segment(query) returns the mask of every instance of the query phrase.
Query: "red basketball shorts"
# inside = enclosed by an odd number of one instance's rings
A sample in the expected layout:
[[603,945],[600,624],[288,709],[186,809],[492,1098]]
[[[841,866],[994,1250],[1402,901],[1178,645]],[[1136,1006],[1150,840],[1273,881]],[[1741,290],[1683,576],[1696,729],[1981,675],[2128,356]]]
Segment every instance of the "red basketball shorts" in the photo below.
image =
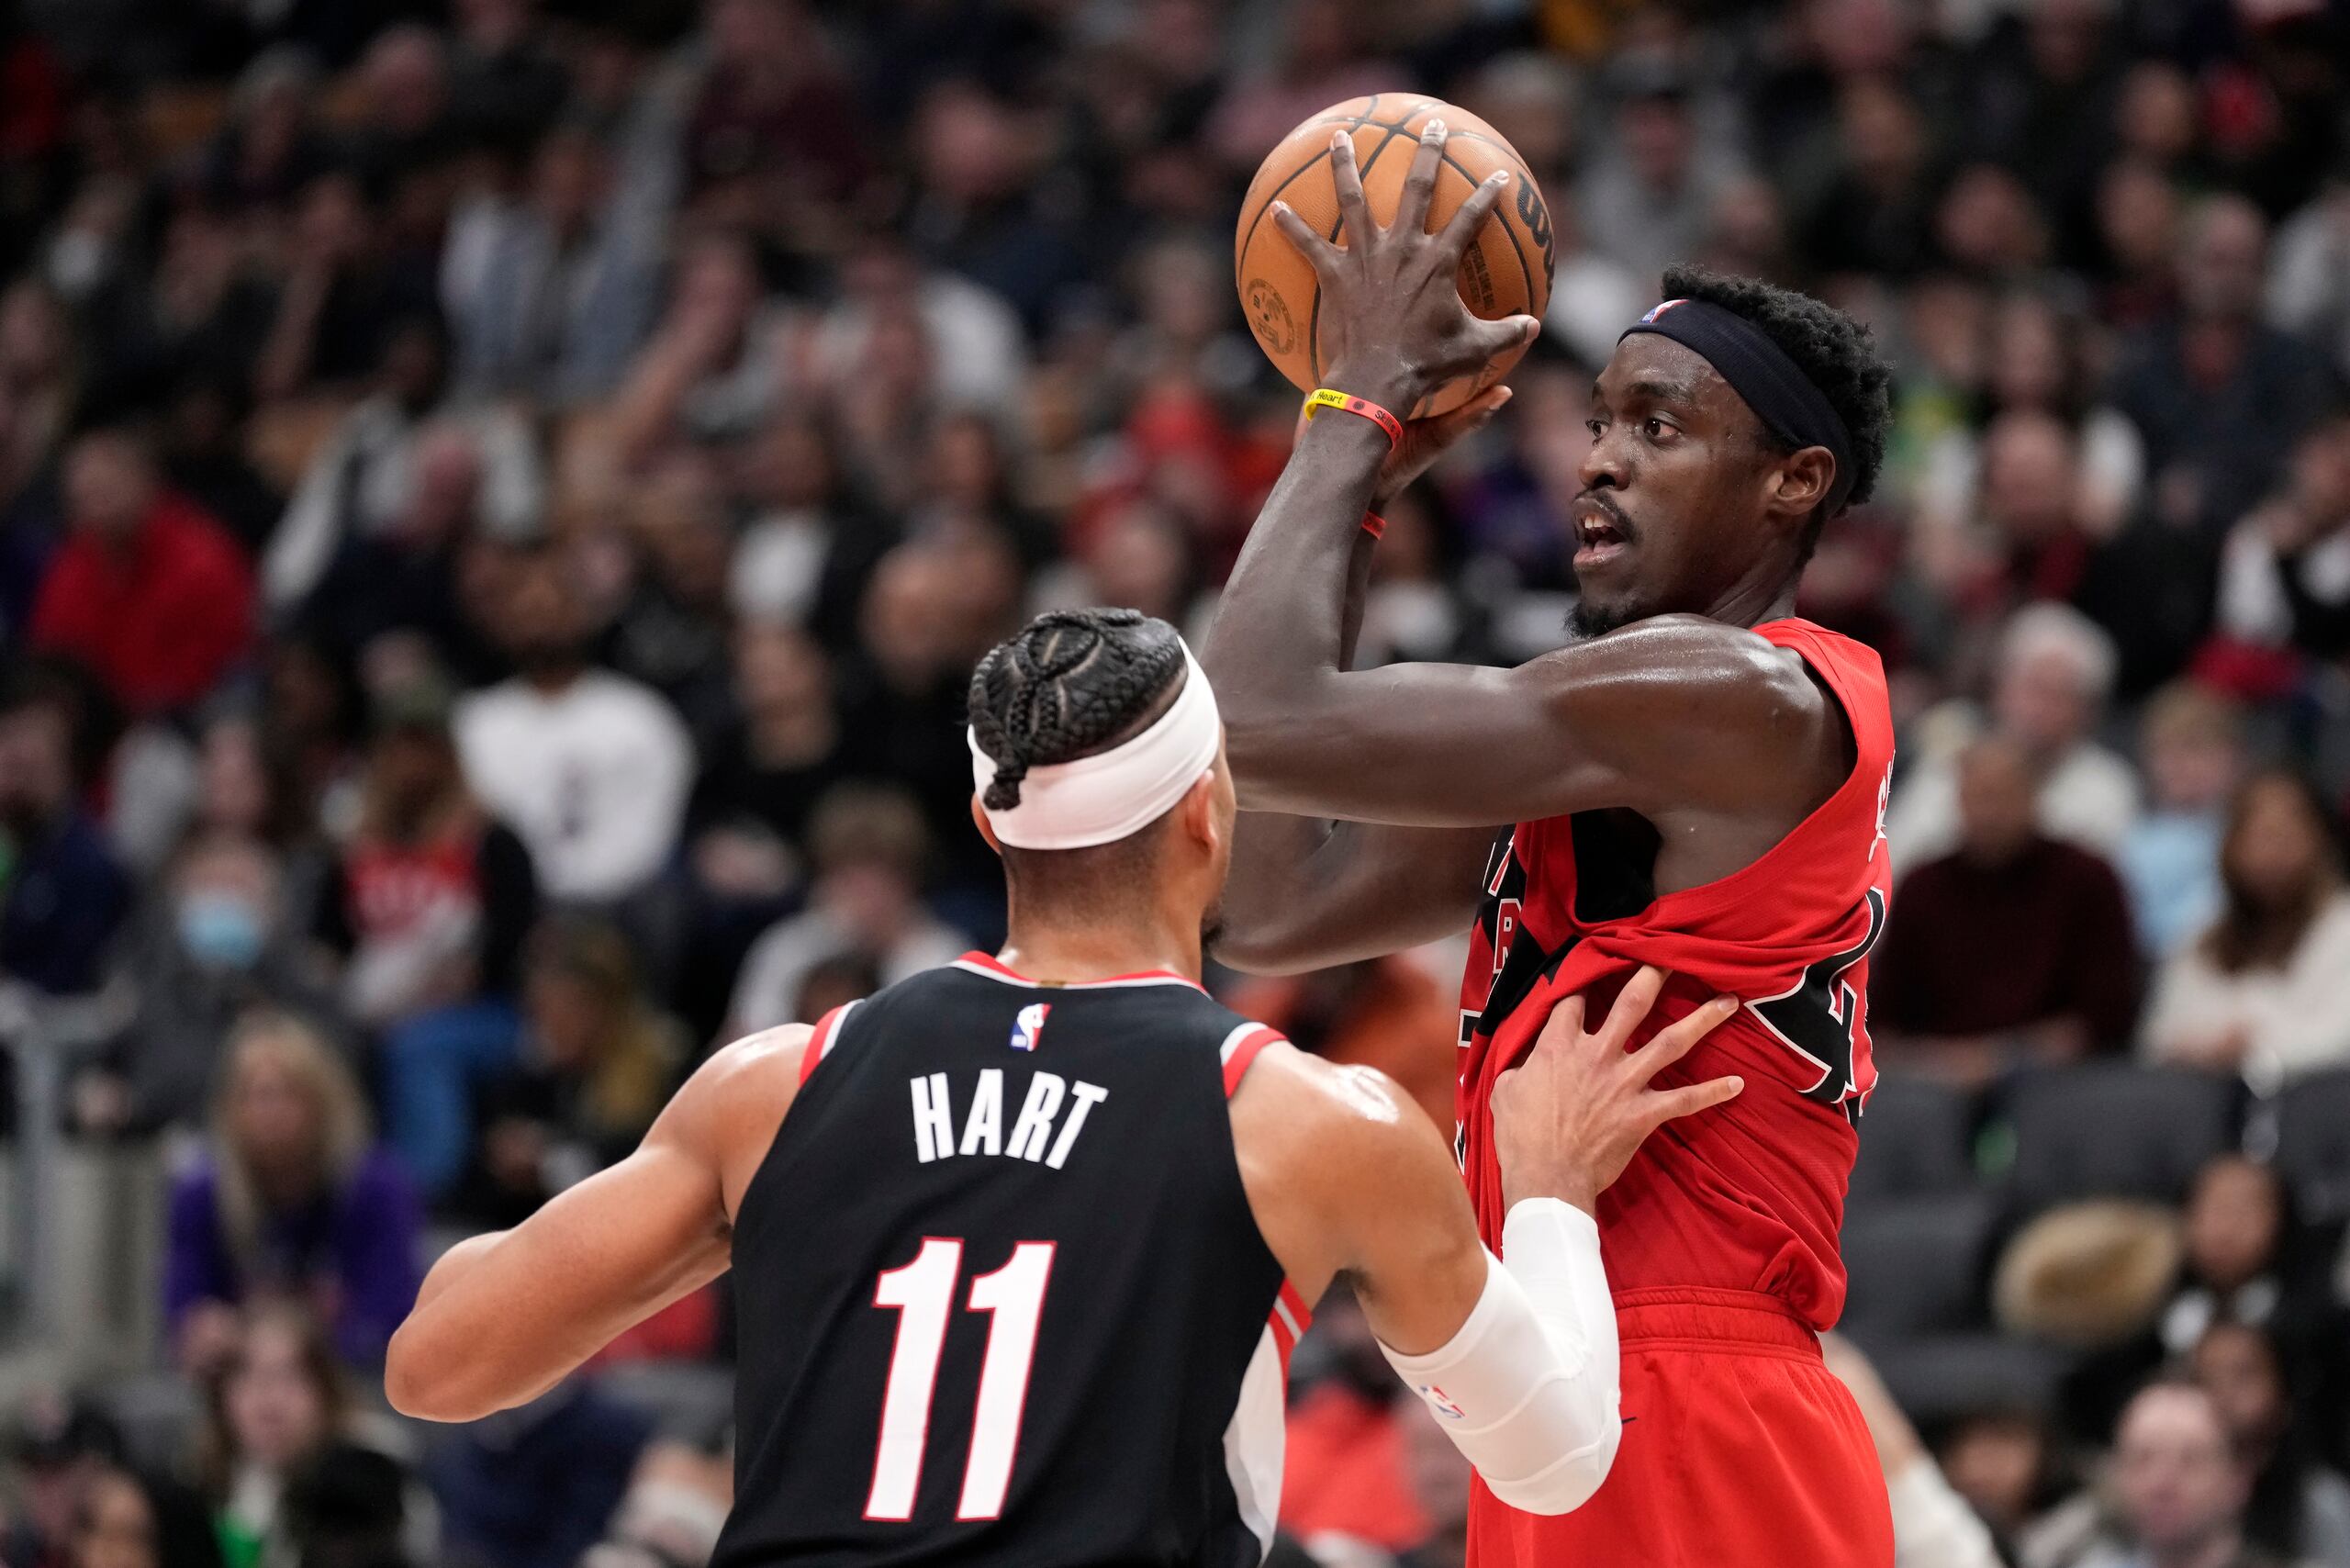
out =
[[1886,1493],[1872,1440],[1849,1391],[1825,1368],[1814,1332],[1775,1296],[1723,1290],[1642,1290],[1616,1295],[1622,1365],[1623,1439],[1609,1476],[1590,1502],[1564,1517],[1534,1517],[1500,1504],[1479,1483],[1472,1498],[1469,1568],[1891,1568],[1895,1549]]

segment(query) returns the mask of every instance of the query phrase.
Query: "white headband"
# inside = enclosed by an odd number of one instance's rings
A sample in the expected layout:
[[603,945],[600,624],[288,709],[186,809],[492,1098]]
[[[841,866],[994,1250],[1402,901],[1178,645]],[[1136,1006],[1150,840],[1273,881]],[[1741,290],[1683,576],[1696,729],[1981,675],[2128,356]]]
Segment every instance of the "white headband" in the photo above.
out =
[[1066,763],[1031,767],[1022,780],[1020,804],[1006,811],[985,807],[984,798],[999,766],[981,747],[974,733],[966,733],[973,765],[974,787],[998,841],[1020,848],[1056,850],[1083,848],[1113,842],[1136,833],[1170,809],[1213,765],[1222,739],[1220,713],[1206,676],[1185,645],[1186,678],[1169,711],[1144,731],[1112,749]]

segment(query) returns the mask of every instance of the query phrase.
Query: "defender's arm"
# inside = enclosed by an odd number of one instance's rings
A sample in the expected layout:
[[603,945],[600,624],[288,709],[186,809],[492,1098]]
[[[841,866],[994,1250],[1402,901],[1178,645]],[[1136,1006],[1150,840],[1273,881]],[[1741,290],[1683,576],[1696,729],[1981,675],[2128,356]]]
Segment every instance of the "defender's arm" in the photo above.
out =
[[1236,1144],[1259,1226],[1292,1279],[1316,1297],[1337,1272],[1352,1279],[1372,1330],[1397,1372],[1440,1413],[1447,1433],[1503,1501],[1528,1511],[1558,1514],[1581,1505],[1606,1476],[1620,1432],[1615,1324],[1592,1208],[1642,1140],[1662,1121],[1718,1103],[1739,1090],[1732,1079],[1657,1092],[1649,1081],[1729,1014],[1722,1003],[1697,1011],[1628,1056],[1623,1047],[1657,997],[1663,976],[1651,969],[1628,983],[1599,1031],[1584,1032],[1579,1000],[1563,1004],[1495,1107],[1512,1205],[1504,1227],[1504,1261],[1480,1245],[1465,1193],[1441,1135],[1383,1076],[1369,1069],[1332,1067],[1283,1046],[1267,1048],[1234,1103]]
[[475,1237],[444,1254],[427,1277],[413,1311],[389,1343],[386,1395],[402,1414],[440,1421],[467,1421],[527,1402],[552,1387],[624,1330],[723,1273],[732,1260],[727,1182],[729,1151],[762,1150],[797,1088],[799,1058],[811,1031],[798,1025],[741,1040],[717,1053],[691,1077],[628,1159],[564,1192],[512,1230]]

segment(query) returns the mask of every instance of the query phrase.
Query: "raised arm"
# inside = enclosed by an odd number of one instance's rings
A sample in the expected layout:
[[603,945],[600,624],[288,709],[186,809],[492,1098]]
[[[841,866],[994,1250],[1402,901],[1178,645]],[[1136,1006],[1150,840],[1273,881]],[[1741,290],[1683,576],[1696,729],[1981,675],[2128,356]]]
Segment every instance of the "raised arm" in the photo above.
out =
[[[1506,670],[1429,663],[1348,671],[1345,635],[1349,566],[1389,443],[1371,420],[1328,412],[1307,425],[1225,588],[1203,663],[1216,683],[1242,808],[1433,827],[1477,827],[1602,807],[1709,809],[1774,817],[1781,830],[1819,799],[1816,770],[1789,761],[1834,753],[1840,720],[1797,658],[1741,629],[1697,618],[1656,618]],[[1331,386],[1393,409],[1409,409],[1427,390],[1533,332],[1530,319],[1482,322],[1462,305],[1453,281],[1460,255],[1503,186],[1483,185],[1439,235],[1424,232],[1427,200],[1442,146],[1434,129],[1421,146],[1392,229],[1371,223],[1345,138],[1332,151],[1348,247],[1342,251],[1280,207],[1274,218],[1317,268]]]
[[[1258,974],[1297,972],[1386,954],[1459,933],[1477,909],[1479,878],[1499,828],[1414,828],[1246,810],[1238,816],[1216,957],[1225,964]],[[1509,398],[1500,387],[1440,419],[1417,421],[1382,468],[1373,502],[1378,505],[1413,481],[1452,442],[1486,422]],[[1338,666],[1351,669],[1373,555],[1371,535],[1358,529],[1349,552],[1340,611]],[[1212,634],[1208,663],[1215,665],[1219,644]]]
[[386,1397],[403,1414],[439,1421],[466,1421],[530,1401],[552,1387],[623,1331],[723,1273],[731,1263],[731,1207],[791,1103],[808,1029],[797,1025],[741,1040],[713,1055],[676,1096],[631,1157],[561,1193],[516,1228],[470,1238],[443,1256],[428,1275],[412,1313],[391,1339],[386,1368]]

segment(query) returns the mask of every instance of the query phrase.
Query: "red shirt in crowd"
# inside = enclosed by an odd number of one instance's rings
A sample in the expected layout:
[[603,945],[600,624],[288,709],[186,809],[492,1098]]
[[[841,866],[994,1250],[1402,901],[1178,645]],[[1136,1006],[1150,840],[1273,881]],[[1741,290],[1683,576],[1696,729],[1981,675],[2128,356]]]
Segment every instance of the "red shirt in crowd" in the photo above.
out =
[[210,689],[251,642],[254,590],[252,572],[230,534],[185,498],[164,493],[120,544],[76,527],[54,555],[36,599],[29,631],[34,647],[72,656],[89,666],[129,710],[142,715],[190,703]]

